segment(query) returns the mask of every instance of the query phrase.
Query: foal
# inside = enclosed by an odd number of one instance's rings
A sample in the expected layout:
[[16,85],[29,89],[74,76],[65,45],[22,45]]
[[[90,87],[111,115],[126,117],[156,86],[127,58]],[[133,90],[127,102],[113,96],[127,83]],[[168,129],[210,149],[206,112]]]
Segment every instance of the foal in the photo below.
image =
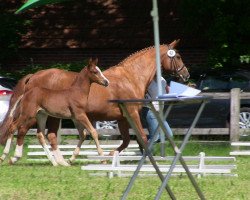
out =
[[[86,135],[84,128],[88,129],[96,144],[99,155],[104,155],[98,140],[98,135],[89,120],[86,114],[86,107],[91,84],[94,82],[104,86],[108,86],[109,82],[96,65],[98,60],[94,60],[90,59],[88,65],[84,68],[81,71],[76,77],[70,89],[60,90],[52,90],[44,88],[36,87],[29,90],[19,99],[19,116],[12,124],[9,131],[14,131],[24,126],[26,128],[30,128],[30,126],[36,117],[38,128],[37,136],[44,149],[47,156],[54,166],[58,164],[64,165],[68,165],[60,156],[58,149],[53,151],[54,157],[51,154],[46,144],[44,136],[47,117],[50,116],[67,119],[72,119],[79,133],[80,139],[74,154],[78,154],[79,149]],[[14,163],[23,155],[19,152],[22,152],[23,145],[17,146],[14,157],[11,158],[10,162]]]

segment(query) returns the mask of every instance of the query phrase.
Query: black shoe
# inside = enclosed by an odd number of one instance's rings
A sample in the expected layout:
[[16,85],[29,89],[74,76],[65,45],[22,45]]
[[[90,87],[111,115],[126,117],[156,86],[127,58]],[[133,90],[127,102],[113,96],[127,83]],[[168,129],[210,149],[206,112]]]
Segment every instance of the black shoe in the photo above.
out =
[[153,142],[155,143],[160,143],[161,141],[162,140],[158,139]]

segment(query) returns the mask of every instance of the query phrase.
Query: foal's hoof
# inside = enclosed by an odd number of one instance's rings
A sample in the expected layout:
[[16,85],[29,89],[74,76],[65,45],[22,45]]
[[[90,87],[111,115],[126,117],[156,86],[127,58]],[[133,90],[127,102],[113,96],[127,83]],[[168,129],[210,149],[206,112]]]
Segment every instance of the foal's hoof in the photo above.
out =
[[106,165],[107,164],[107,160],[101,160],[101,164],[105,164]]
[[55,161],[51,161],[52,165],[56,167],[57,165],[58,167],[58,163]]
[[9,165],[12,165],[16,163],[18,159],[15,157],[11,157],[8,162]]
[[4,161],[1,157],[0,159],[0,163],[1,165]]
[[60,161],[56,163],[60,164],[59,165],[67,167],[71,166],[71,164],[65,161]]
[[68,159],[67,162],[69,165],[70,167],[73,162],[71,159]]

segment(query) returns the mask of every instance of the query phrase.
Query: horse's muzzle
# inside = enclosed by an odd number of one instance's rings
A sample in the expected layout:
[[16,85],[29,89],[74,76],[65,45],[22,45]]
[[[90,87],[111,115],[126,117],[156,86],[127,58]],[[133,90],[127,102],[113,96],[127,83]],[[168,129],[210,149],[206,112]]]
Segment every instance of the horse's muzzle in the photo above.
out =
[[105,80],[103,84],[106,88],[109,84],[109,81],[107,80]]

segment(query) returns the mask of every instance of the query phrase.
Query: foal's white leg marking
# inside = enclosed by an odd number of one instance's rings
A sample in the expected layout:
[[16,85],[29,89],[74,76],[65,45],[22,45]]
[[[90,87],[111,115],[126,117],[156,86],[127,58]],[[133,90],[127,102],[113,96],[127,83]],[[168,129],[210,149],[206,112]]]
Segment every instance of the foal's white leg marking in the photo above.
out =
[[50,151],[46,143],[44,136],[42,132],[38,133],[37,134],[38,139],[44,150],[46,155],[53,165],[53,166],[57,166],[58,165],[57,162],[56,162],[54,157]]
[[20,100],[22,99],[23,95],[21,95],[17,100],[14,105],[10,112],[10,117],[13,117],[14,112]]
[[1,157],[0,158],[0,163],[2,163],[6,158],[6,157],[9,153],[11,145],[13,138],[13,133],[7,140],[3,153]]
[[[87,133],[85,129],[83,131],[80,127],[78,130],[80,139],[79,140],[76,148],[73,153],[73,155],[69,158],[68,162],[71,163],[75,160],[78,155],[79,155],[81,146],[84,141],[86,137]],[[77,124],[76,127],[78,126]]]
[[[100,144],[98,138],[98,134],[96,130],[97,129],[95,129],[92,127],[90,132],[92,136],[93,140],[94,139],[97,149],[99,155],[101,156],[105,155],[103,153],[102,147],[101,149]],[[105,160],[101,160],[101,163],[105,164],[108,162]]]
[[55,160],[59,165],[66,166],[70,166],[70,164],[65,161],[62,155],[60,150],[59,149],[58,147],[57,149],[52,151],[55,158]]
[[9,164],[13,164],[17,162],[22,156],[23,149],[23,145],[16,145],[16,147],[14,157],[11,157],[9,161]]

